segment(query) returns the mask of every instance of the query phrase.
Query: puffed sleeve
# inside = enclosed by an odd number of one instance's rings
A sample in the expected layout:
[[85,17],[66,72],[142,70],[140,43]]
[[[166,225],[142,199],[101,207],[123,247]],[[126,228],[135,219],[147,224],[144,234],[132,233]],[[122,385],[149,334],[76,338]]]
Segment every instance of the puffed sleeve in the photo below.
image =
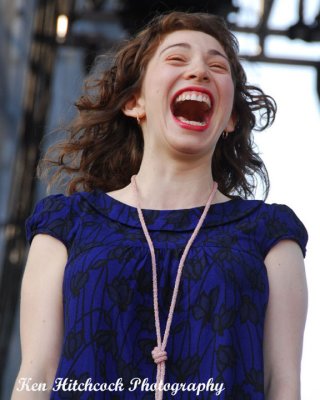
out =
[[75,234],[76,228],[75,218],[72,211],[72,203],[71,198],[60,194],[57,195],[51,195],[39,201],[36,205],[32,214],[26,221],[26,234],[28,242],[31,243],[33,238],[36,234],[47,234],[61,241],[69,249],[72,243]]
[[264,257],[266,256],[272,247],[282,240],[294,240],[300,247],[304,257],[306,254],[306,246],[308,239],[308,234],[306,228],[291,208],[285,205],[275,204],[271,204],[266,207],[262,216],[261,232],[264,232],[261,236],[261,250]]

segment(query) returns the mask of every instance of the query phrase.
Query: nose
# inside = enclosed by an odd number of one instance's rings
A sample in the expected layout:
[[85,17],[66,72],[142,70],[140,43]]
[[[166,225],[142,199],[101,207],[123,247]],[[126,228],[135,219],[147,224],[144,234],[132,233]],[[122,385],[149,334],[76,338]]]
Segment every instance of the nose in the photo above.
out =
[[206,82],[210,81],[210,77],[208,69],[208,67],[205,62],[198,60],[189,65],[190,68],[185,72],[185,78],[189,80],[193,80],[201,82]]

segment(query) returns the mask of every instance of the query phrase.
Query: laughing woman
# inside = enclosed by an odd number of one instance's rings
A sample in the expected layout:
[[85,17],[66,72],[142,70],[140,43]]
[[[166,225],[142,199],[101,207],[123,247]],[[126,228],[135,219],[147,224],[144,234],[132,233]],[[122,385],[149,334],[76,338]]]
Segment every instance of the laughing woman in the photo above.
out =
[[[56,178],[69,176],[68,195],[52,195],[40,201],[27,222],[27,233],[31,246],[22,286],[21,319],[22,361],[12,399],[68,398],[95,399],[193,399],[198,395],[203,399],[243,400],[247,399],[298,400],[300,396],[300,365],[307,304],[307,292],[303,260],[307,238],[306,230],[292,210],[285,206],[252,199],[257,175],[262,179],[268,192],[268,177],[263,163],[253,148],[252,129],[262,130],[272,123],[275,113],[275,103],[259,89],[248,84],[238,57],[236,40],[219,17],[175,12],[155,19],[139,34],[120,48],[109,67],[99,76],[88,81],[87,89],[77,104],[79,115],[71,124],[69,139],[47,155],[42,164],[42,168],[56,167]],[[38,392],[27,387],[23,378],[42,385]],[[57,160],[51,157],[58,152]]]

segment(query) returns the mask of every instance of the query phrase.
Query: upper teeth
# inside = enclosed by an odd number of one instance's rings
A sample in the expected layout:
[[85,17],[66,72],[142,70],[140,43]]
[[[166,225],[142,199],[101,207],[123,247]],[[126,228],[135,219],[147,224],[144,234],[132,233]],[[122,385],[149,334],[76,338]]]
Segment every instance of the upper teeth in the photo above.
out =
[[187,100],[197,101],[201,102],[205,102],[208,106],[210,109],[211,107],[211,102],[210,97],[206,94],[193,91],[186,91],[181,94],[175,99],[175,103],[181,102]]

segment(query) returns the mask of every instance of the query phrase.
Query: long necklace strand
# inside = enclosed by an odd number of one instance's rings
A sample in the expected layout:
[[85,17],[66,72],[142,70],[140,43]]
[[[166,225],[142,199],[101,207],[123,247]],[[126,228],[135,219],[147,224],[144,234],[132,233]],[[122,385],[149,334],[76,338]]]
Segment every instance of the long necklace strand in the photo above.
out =
[[161,336],[159,312],[158,297],[157,270],[155,252],[152,240],[148,231],[140,205],[139,194],[136,182],[135,176],[132,176],[131,181],[136,200],[138,215],[145,237],[149,247],[151,257],[152,265],[153,297],[157,345],[152,352],[153,361],[157,364],[157,372],[155,398],[157,400],[162,400],[163,396],[163,391],[160,387],[161,383],[163,387],[165,376],[165,362],[167,359],[167,353],[165,350],[169,336],[175,306],[184,263],[192,244],[198,233],[209,210],[211,204],[216,193],[218,185],[214,182],[213,187],[203,212],[184,250],[179,263],[171,302],[164,335],[163,340],[162,340]]

